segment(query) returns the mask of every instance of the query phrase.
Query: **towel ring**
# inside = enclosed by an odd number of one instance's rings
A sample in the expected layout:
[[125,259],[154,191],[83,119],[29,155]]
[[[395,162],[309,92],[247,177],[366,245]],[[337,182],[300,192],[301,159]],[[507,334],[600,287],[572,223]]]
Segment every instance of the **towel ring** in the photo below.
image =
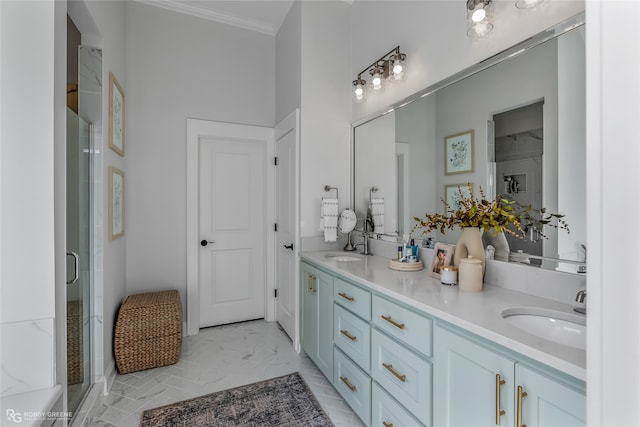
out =
[[371,187],[371,189],[369,191],[369,200],[371,204],[372,198],[372,193],[375,193],[380,189],[378,188],[374,186],[375,187]]
[[329,186],[330,185],[325,185],[324,188],[325,192],[330,192],[328,191],[335,190],[336,192],[336,199],[339,199],[338,194],[338,188]]

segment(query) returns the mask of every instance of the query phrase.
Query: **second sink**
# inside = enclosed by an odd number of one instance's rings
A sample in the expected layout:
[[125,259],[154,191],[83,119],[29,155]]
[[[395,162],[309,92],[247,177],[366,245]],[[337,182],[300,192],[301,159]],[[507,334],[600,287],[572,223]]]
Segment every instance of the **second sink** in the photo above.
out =
[[512,307],[502,311],[501,315],[509,323],[526,332],[547,340],[571,347],[586,350],[586,317],[560,311],[534,307]]

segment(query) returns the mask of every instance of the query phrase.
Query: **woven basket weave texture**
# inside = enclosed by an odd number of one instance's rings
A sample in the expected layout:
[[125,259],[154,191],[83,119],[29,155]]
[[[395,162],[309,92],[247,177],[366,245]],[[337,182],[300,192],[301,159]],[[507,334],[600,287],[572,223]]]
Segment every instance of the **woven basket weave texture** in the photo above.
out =
[[177,363],[180,354],[182,341],[182,310],[179,293],[175,290],[137,294],[128,296],[120,309],[117,317],[114,344],[116,363],[119,373],[123,374]]

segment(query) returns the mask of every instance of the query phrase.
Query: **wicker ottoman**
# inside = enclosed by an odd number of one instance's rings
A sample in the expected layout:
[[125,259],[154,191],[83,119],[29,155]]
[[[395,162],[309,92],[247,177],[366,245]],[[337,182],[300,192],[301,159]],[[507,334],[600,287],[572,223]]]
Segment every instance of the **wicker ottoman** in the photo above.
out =
[[116,322],[114,344],[116,364],[119,372],[123,374],[177,363],[181,351],[182,335],[182,311],[179,293],[175,290],[138,294],[128,296],[120,308]]

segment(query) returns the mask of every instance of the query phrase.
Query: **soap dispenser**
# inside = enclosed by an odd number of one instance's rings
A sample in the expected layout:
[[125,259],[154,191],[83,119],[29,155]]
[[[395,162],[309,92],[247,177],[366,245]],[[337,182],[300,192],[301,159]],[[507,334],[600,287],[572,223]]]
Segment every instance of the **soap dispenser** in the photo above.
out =
[[460,290],[470,292],[477,292],[482,291],[483,283],[482,260],[468,256],[469,257],[460,259],[458,269],[458,285]]

